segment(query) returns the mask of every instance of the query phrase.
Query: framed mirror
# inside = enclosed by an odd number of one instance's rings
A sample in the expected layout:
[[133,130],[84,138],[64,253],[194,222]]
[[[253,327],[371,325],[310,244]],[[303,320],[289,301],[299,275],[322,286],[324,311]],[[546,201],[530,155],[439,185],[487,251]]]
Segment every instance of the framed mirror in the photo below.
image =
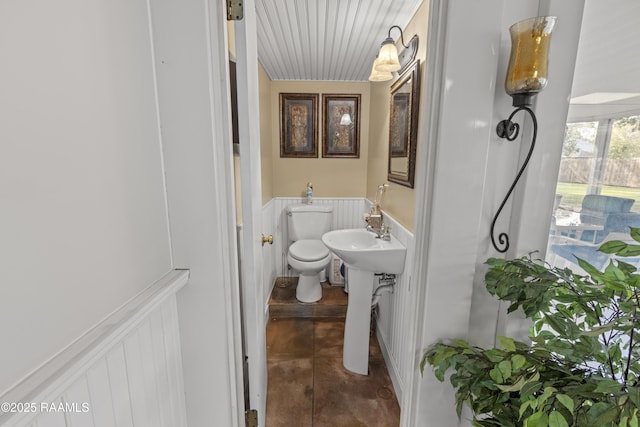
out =
[[390,93],[390,115],[388,173],[388,180],[408,187],[413,188],[414,184],[418,120],[420,61],[416,60],[413,64],[408,67],[391,86]]

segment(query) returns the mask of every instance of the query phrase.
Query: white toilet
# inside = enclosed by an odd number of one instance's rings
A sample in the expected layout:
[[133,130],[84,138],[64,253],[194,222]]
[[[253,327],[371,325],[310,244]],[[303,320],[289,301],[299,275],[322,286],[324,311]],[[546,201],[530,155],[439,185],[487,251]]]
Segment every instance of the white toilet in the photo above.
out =
[[300,275],[296,291],[296,297],[300,302],[311,303],[320,300],[322,296],[322,288],[320,282],[320,273],[330,263],[331,253],[321,240],[322,235],[330,230],[333,207],[325,205],[301,204],[293,204],[286,207],[289,240],[293,242],[289,248],[288,255],[288,263]]

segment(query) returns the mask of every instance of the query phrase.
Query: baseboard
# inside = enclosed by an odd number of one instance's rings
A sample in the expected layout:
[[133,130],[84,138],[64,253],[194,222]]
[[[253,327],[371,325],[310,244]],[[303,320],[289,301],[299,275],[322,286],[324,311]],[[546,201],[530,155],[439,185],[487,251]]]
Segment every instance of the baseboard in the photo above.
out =
[[386,364],[399,405],[401,405],[403,401],[403,388],[404,388],[398,368],[395,363],[394,359],[390,356],[390,352],[387,345],[387,341],[381,329],[376,324],[376,335]]

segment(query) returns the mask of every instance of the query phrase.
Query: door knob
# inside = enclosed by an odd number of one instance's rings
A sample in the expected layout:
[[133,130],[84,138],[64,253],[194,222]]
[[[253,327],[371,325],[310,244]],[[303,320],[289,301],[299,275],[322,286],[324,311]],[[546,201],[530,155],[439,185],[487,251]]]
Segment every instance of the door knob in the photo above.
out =
[[271,234],[267,236],[266,237],[263,233],[261,239],[262,245],[263,247],[265,243],[269,243],[271,246],[273,243],[273,237]]

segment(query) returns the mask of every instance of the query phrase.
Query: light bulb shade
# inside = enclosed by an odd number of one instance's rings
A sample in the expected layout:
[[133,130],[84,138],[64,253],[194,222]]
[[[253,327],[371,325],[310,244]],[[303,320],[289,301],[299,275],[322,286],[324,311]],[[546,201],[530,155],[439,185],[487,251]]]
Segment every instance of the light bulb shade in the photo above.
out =
[[378,58],[377,57],[374,61],[372,68],[371,73],[369,77],[369,81],[375,82],[379,82],[391,80],[394,76],[389,72],[377,71],[376,66],[378,62]]
[[530,98],[537,93],[544,89],[547,83],[548,73],[548,58],[551,34],[557,18],[553,16],[546,16],[542,17],[536,17],[521,21],[511,26],[509,30],[511,38],[511,53],[505,83],[505,89],[508,95],[514,96],[514,107],[516,104],[516,99],[519,95],[527,98],[530,106]]
[[401,67],[398,57],[398,52],[393,40],[389,37],[383,42],[379,51],[377,60],[375,66],[376,71],[389,72],[393,72],[398,71]]

